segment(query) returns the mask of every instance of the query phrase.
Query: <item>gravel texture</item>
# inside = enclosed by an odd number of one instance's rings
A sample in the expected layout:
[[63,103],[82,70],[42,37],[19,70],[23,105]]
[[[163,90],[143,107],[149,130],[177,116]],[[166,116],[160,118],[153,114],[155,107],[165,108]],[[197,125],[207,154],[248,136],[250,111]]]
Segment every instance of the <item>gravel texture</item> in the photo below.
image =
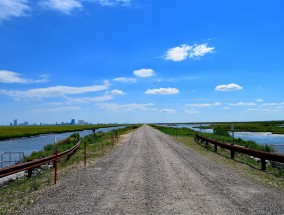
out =
[[232,170],[217,164],[195,153],[183,145],[176,142],[168,136],[148,126],[144,125],[129,135],[129,138],[107,155],[103,157],[94,164],[71,173],[50,189],[36,202],[19,214],[138,214],[185,214],[196,215],[200,214],[233,215],[249,214],[266,215],[270,214],[277,215],[284,215],[284,190],[277,190],[257,185],[233,172]]

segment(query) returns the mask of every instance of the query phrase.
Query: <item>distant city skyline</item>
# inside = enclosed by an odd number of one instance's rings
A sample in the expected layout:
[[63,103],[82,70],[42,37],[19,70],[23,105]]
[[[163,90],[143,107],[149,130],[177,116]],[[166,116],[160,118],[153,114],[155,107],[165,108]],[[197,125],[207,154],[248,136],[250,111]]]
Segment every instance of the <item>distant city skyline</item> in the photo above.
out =
[[0,125],[9,125],[15,118],[22,122],[43,122],[51,124],[56,122],[69,122],[73,119],[96,123],[200,122],[284,120],[284,63],[283,59],[284,17],[284,1],[278,0],[273,1],[221,0],[217,1],[159,0],[152,1],[130,0],[93,1],[77,0],[42,0],[35,1],[27,0],[0,1],[0,92],[1,110]]

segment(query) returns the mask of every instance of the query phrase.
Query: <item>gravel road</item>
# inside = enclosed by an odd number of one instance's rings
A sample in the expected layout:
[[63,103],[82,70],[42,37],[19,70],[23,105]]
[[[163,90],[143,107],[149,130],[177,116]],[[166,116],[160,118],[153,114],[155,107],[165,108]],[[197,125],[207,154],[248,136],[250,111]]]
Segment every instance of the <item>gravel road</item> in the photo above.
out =
[[144,125],[129,135],[129,138],[107,155],[103,157],[94,164],[71,173],[50,189],[36,202],[19,214],[138,214],[182,214],[197,215],[201,214],[228,215],[268,214],[279,215],[284,214],[284,190],[277,190],[256,185],[238,175],[230,169],[215,163],[195,153],[183,145],[176,142],[166,135],[146,125]]

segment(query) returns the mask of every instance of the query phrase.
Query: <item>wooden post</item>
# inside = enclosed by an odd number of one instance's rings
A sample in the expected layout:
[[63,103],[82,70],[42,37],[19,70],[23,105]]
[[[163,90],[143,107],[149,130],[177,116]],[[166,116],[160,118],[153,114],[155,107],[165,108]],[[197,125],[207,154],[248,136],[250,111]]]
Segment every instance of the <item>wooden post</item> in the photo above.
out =
[[214,152],[217,153],[217,146],[218,145],[214,144]]
[[266,171],[266,163],[265,159],[261,158],[261,169],[262,171]]
[[234,151],[232,149],[231,151],[231,159],[234,159],[235,155]]
[[28,169],[28,173],[27,177],[30,178],[32,177],[32,173],[33,169]]
[[86,166],[86,141],[84,141],[84,166]]
[[56,148],[55,153],[54,168],[54,184],[56,184],[57,180],[57,170],[58,156],[58,151]]

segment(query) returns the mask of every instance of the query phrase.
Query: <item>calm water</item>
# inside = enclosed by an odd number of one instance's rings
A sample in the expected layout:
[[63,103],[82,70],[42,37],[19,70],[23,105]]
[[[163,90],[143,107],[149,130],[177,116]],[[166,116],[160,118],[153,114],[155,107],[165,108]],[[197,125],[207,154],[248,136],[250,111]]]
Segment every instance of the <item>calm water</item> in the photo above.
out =
[[[23,152],[25,156],[26,156],[30,155],[33,151],[37,151],[42,150],[42,149],[45,145],[54,143],[55,137],[56,135],[56,141],[59,141],[67,138],[72,134],[77,132],[65,132],[67,133],[55,134],[50,134],[42,135],[26,138],[21,138],[8,140],[0,141],[0,153],[3,152]],[[106,132],[119,128],[123,128],[126,126],[116,126],[118,127],[114,127],[102,128],[96,129],[96,132],[101,132],[99,131]],[[86,130],[78,132],[82,138],[83,137],[87,135],[92,134],[92,130]],[[19,155],[15,154],[13,155],[12,156],[13,160],[17,160]],[[4,159],[5,160],[9,159],[8,154],[4,154],[2,155]],[[0,168],[8,165],[8,163],[2,164],[0,162]],[[0,156],[0,160],[1,162],[1,158]]]
[[[254,141],[259,144],[264,145],[266,144],[269,145],[273,146],[278,152],[284,153],[284,135],[280,134],[273,134],[269,132],[235,132],[234,134],[235,138],[240,138],[244,140],[249,140]],[[198,127],[201,125],[199,124],[178,124],[169,127],[176,127],[180,128],[184,127],[194,129],[192,130],[210,133],[213,133],[213,129],[203,129],[195,128],[193,127]],[[202,126],[206,126],[209,124],[202,124]]]

